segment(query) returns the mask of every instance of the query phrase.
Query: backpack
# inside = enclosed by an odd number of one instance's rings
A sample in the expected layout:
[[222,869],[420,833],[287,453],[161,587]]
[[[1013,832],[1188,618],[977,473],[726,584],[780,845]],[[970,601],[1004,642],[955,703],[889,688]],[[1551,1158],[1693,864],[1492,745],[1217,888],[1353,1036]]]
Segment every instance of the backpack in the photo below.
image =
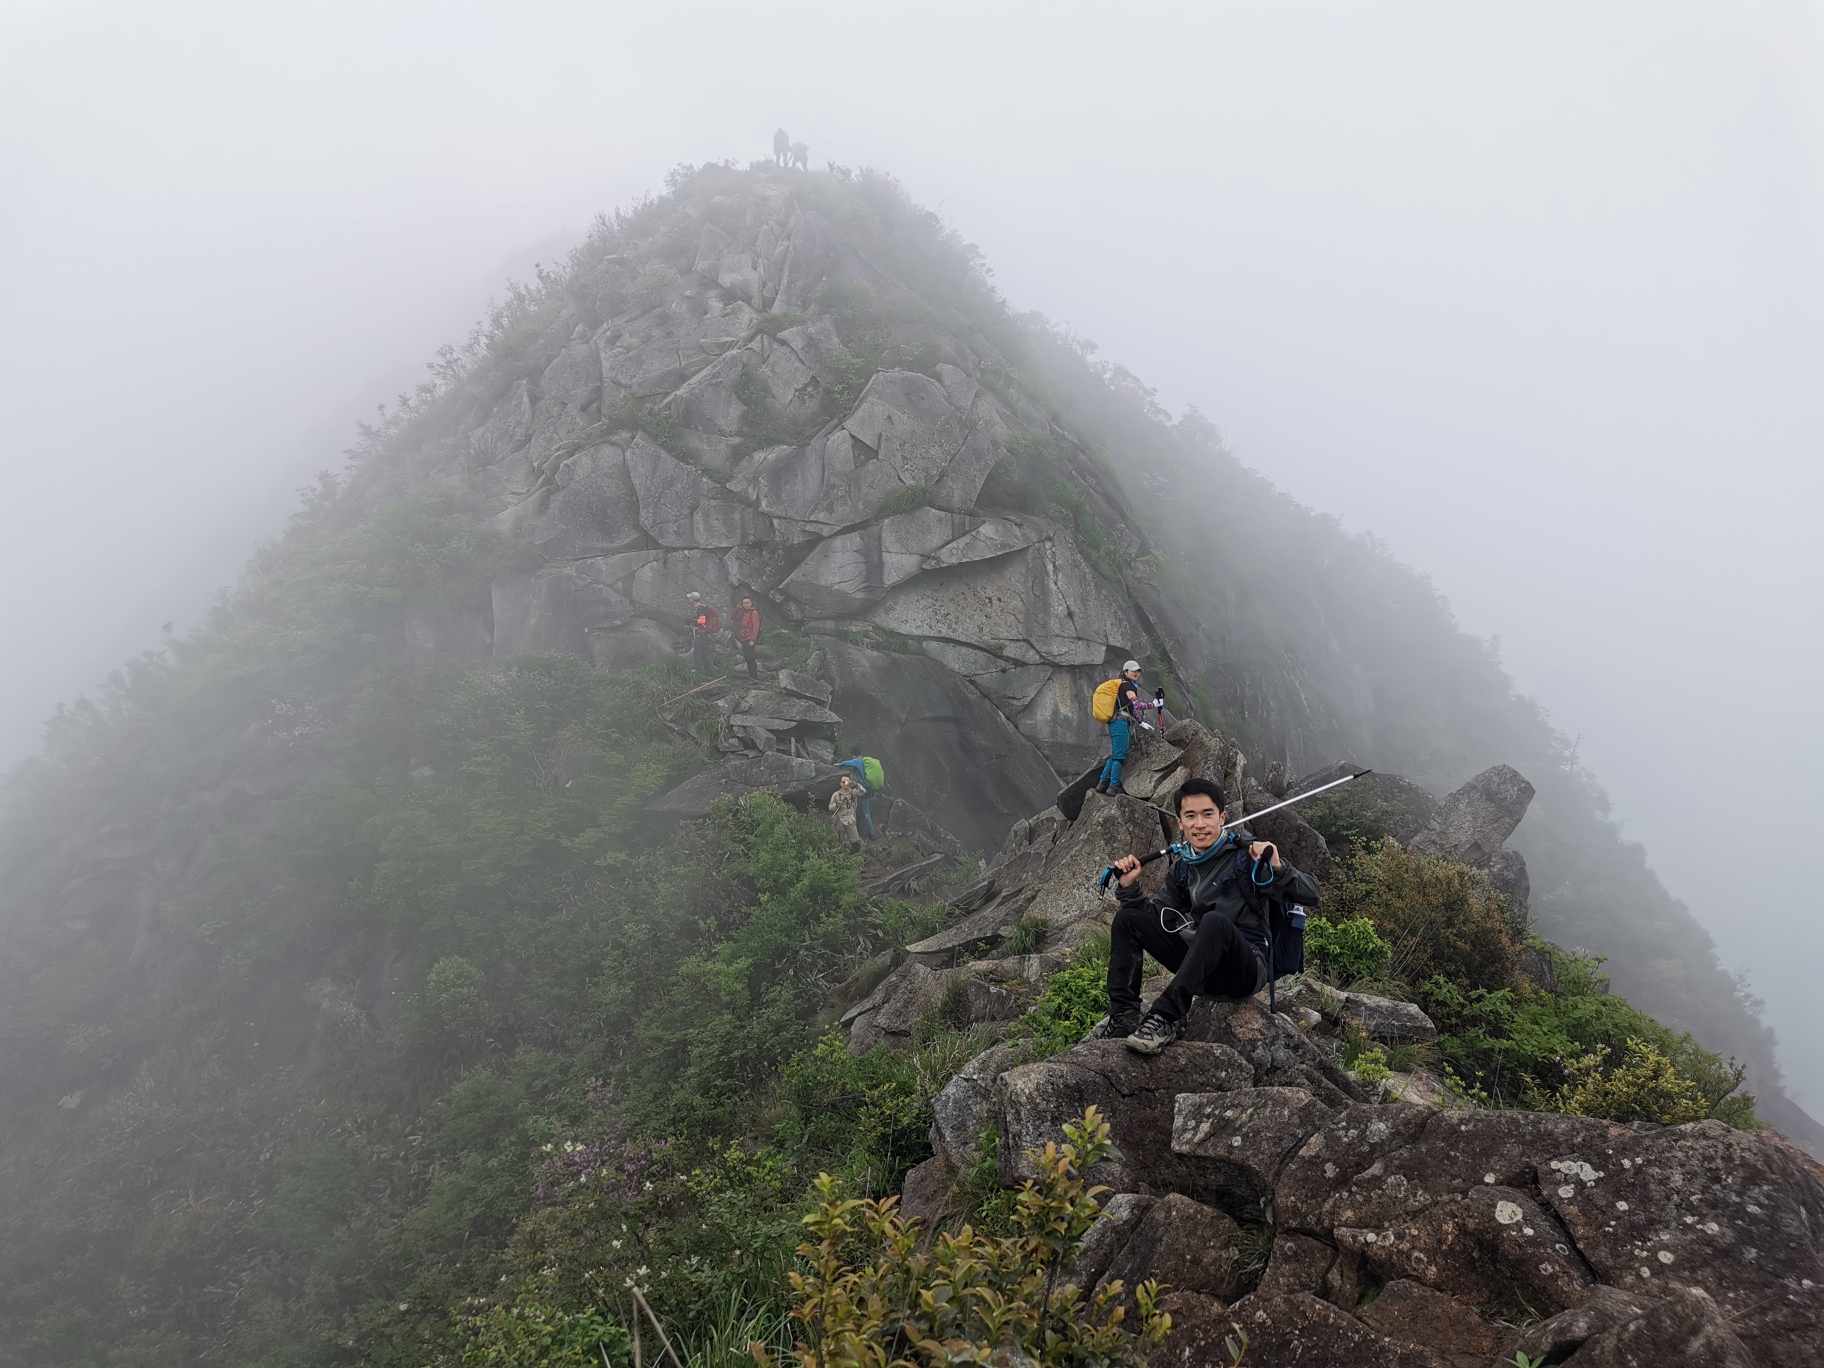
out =
[[862,761],[866,784],[871,793],[877,794],[885,790],[884,770],[880,762],[875,757],[864,757]]
[[1126,681],[1122,678],[1116,678],[1105,682],[1098,686],[1092,698],[1092,716],[1098,723],[1108,723],[1113,719],[1117,707],[1120,687]]
[[1304,943],[1307,914],[1303,907],[1298,905],[1284,906],[1276,903],[1269,905],[1268,924],[1272,961],[1271,969],[1274,978],[1301,973],[1304,967]]
[[[1272,900],[1264,903],[1266,929],[1268,937],[1269,992],[1269,1012],[1276,1012],[1276,982],[1281,977],[1301,973],[1304,967],[1304,941],[1308,916],[1304,906]],[[1235,874],[1238,879],[1244,877],[1250,863],[1245,847],[1236,853]]]

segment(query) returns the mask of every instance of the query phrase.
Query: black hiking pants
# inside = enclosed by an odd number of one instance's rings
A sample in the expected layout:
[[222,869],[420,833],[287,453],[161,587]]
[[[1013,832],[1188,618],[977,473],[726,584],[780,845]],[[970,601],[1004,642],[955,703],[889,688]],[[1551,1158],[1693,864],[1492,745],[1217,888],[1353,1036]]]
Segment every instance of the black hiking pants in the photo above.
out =
[[[1175,974],[1172,982],[1154,1003],[1154,1010],[1171,1020],[1181,1020],[1188,1014],[1193,996],[1237,1000],[1251,996],[1266,984],[1267,973],[1261,956],[1228,917],[1213,913],[1204,916],[1189,944],[1179,934],[1165,930],[1158,910],[1149,906],[1122,905],[1112,922],[1108,985],[1111,1019],[1139,1011],[1144,959],[1146,952]],[[1181,914],[1168,910],[1167,917],[1175,922]]]

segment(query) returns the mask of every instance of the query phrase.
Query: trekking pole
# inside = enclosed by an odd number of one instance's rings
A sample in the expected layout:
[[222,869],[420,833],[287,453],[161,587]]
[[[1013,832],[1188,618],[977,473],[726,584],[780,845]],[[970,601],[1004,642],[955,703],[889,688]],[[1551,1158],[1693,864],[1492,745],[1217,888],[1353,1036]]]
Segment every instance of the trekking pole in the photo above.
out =
[[[1371,774],[1373,770],[1365,769],[1317,787],[1307,792],[1285,800],[1232,823],[1226,823],[1224,829],[1231,830],[1243,827],[1254,818],[1264,816],[1351,781]],[[1105,895],[1110,882],[1118,872],[1111,864],[1103,869],[1098,880],[1098,892]],[[1171,853],[1171,846],[1141,855],[1139,861],[1142,867]],[[1176,814],[1152,804],[1147,805],[1175,818]]]
[[725,674],[697,686],[671,699],[666,700],[657,706],[664,708],[726,680],[727,676]]
[[1306,792],[1287,799],[1225,825],[1225,829],[1232,829],[1245,826],[1254,819],[1264,816],[1351,781],[1373,773],[1372,769],[1365,769],[1356,773],[1347,775]]

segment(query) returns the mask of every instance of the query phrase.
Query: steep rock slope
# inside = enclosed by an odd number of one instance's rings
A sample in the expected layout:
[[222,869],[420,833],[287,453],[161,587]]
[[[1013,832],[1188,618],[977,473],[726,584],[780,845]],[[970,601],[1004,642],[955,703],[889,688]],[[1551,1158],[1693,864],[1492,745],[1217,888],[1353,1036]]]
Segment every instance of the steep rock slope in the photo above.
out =
[[[970,682],[1053,767],[1074,773],[1101,745],[1086,699],[1114,662],[1153,652],[1132,511],[1082,445],[1009,384],[1000,353],[960,320],[909,318],[925,305],[834,228],[798,180],[705,169],[687,183],[638,273],[619,252],[572,271],[565,306],[541,337],[555,352],[535,375],[501,384],[460,422],[464,430],[409,459],[540,553],[544,563],[498,577],[492,589],[492,651],[498,659],[529,649],[585,654],[607,668],[660,653],[692,590],[724,605],[747,593],[807,629],[915,651]],[[1092,566],[1075,531],[1032,511],[1000,506],[986,483],[1013,439],[1043,442],[1071,499],[1120,553]],[[941,727],[954,709],[899,720],[901,728]]]

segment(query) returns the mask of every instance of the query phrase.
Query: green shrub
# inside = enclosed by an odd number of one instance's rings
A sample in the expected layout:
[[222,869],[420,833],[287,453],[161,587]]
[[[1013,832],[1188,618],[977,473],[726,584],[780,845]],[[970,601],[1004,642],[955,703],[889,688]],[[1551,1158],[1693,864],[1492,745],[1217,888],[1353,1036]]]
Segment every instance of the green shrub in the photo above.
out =
[[528,1279],[511,1300],[472,1300],[457,1314],[457,1333],[462,1344],[461,1363],[489,1368],[600,1368],[606,1362],[629,1360],[629,1337],[621,1326],[601,1316],[593,1306],[572,1312],[552,1307],[537,1279]]
[[1301,806],[1300,810],[1306,821],[1324,837],[1333,855],[1341,858],[1374,846],[1399,830],[1405,820],[1405,812],[1397,802],[1379,796],[1371,789],[1361,785],[1351,785]]
[[679,280],[679,272],[669,264],[659,259],[652,259],[645,263],[634,280],[633,293],[642,304],[652,304],[669,288]]
[[[1113,1153],[1108,1126],[1091,1106],[1080,1121],[1065,1125],[1065,1144],[1027,1151],[1040,1173],[1016,1193],[1010,1234],[994,1235],[967,1227],[926,1246],[918,1226],[899,1217],[896,1200],[844,1199],[840,1180],[821,1174],[815,1185],[818,1206],[803,1221],[813,1240],[798,1246],[803,1268],[789,1276],[795,1300],[791,1316],[801,1328],[795,1368],[877,1368],[891,1361],[943,1368],[960,1363],[1022,1362],[1140,1368],[1170,1328],[1170,1317],[1158,1310],[1159,1285],[1150,1281],[1137,1288],[1138,1326],[1129,1332],[1118,1304],[1126,1289],[1118,1280],[1089,1292],[1060,1280],[1101,1210],[1097,1199],[1108,1189],[1088,1186],[1082,1175]],[[755,1350],[761,1368],[776,1368],[778,1361],[764,1349]]]
[[1386,973],[1394,950],[1377,932],[1373,921],[1363,916],[1340,921],[1333,917],[1313,917],[1306,925],[1305,952],[1335,981],[1345,984],[1364,979],[1377,978]]
[[1041,947],[1049,934],[1050,926],[1049,921],[1041,915],[1026,914],[1022,916],[1006,934],[1000,947],[1012,955],[1022,955],[1034,953]]
[[1353,1060],[1347,1065],[1357,1078],[1366,1083],[1375,1083],[1385,1080],[1390,1074],[1389,1060],[1385,1049],[1377,1045],[1369,1045],[1361,1048]]
[[1017,1029],[1029,1038],[1036,1059],[1059,1053],[1081,1040],[1109,1010],[1106,948],[1084,947],[1071,966],[1052,975],[1034,1005],[1020,1018]]
[[[1752,1096],[1738,1091],[1746,1070],[1701,1048],[1690,1035],[1676,1035],[1623,999],[1609,994],[1593,960],[1554,951],[1560,988],[1552,994],[1525,983],[1511,990],[1461,989],[1439,975],[1420,987],[1417,1000],[1440,1029],[1435,1049],[1468,1094],[1485,1104],[1557,1109],[1566,1095],[1575,1098],[1586,1060],[1629,1056],[1633,1041],[1648,1044],[1695,1093],[1703,1114],[1744,1129],[1756,1126]],[[1637,1081],[1643,1089],[1649,1082],[1644,1075]]]
[[1644,1121],[1671,1126],[1703,1118],[1708,1110],[1695,1083],[1680,1076],[1670,1060],[1645,1040],[1629,1039],[1623,1060],[1612,1064],[1607,1044],[1566,1066],[1571,1080],[1552,1097],[1553,1109],[1572,1114],[1599,1117],[1625,1123]]
[[1389,972],[1411,984],[1423,984],[1437,974],[1467,988],[1496,990],[1514,984],[1520,956],[1507,924],[1505,900],[1478,871],[1448,860],[1413,854],[1389,840],[1346,861],[1326,893],[1326,914],[1331,921],[1370,917],[1380,937],[1393,946]]
[[483,1007],[484,974],[462,956],[451,955],[439,959],[430,970],[420,997],[420,1009],[429,1022],[444,1031],[459,1031],[467,1028]]

